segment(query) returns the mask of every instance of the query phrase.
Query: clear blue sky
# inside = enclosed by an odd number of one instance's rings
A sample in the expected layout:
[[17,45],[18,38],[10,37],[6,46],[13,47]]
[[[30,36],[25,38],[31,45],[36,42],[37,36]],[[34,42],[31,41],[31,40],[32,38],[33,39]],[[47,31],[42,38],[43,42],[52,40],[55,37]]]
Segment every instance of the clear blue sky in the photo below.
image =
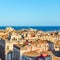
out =
[[18,26],[60,26],[60,0],[0,0],[0,26],[15,26],[13,25]]

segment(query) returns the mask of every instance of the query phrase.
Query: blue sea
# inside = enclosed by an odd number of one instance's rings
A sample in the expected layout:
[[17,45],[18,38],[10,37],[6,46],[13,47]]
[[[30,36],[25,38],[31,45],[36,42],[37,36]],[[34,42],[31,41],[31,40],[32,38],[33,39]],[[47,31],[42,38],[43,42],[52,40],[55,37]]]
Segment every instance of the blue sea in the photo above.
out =
[[7,27],[11,27],[15,29],[15,30],[26,29],[31,28],[44,31],[59,31],[60,30],[60,26],[0,26],[0,29],[5,29]]

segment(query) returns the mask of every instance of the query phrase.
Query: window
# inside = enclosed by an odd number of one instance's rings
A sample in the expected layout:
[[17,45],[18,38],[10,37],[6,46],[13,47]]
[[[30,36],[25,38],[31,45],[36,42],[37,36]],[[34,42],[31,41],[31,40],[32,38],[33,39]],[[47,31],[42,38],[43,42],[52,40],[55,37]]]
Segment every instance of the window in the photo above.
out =
[[25,59],[26,60],[26,56]]
[[9,46],[7,46],[7,50],[9,50]]

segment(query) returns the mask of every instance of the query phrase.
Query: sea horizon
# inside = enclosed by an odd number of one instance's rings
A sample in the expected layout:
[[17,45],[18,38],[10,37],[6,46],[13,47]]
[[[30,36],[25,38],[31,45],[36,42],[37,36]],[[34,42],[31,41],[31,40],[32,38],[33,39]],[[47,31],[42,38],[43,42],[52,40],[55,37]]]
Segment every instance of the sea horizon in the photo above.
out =
[[60,31],[60,26],[0,26],[0,29],[4,29],[8,27],[11,27],[15,29],[16,30],[25,29],[29,29],[30,28],[39,30],[46,31]]

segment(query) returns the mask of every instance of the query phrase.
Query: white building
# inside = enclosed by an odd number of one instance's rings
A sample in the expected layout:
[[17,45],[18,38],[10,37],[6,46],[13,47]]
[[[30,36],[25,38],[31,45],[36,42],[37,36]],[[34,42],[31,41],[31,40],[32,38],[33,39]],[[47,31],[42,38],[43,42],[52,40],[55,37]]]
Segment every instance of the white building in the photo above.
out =
[[[2,54],[2,57],[1,58],[3,59],[4,58],[4,60],[8,60],[8,55],[10,51],[13,51],[13,44],[18,44],[18,41],[9,41],[10,40],[2,39],[0,40],[0,52]],[[3,57],[3,56],[5,56]],[[1,51],[2,51],[2,52]],[[4,57],[5,57],[5,58]]]

